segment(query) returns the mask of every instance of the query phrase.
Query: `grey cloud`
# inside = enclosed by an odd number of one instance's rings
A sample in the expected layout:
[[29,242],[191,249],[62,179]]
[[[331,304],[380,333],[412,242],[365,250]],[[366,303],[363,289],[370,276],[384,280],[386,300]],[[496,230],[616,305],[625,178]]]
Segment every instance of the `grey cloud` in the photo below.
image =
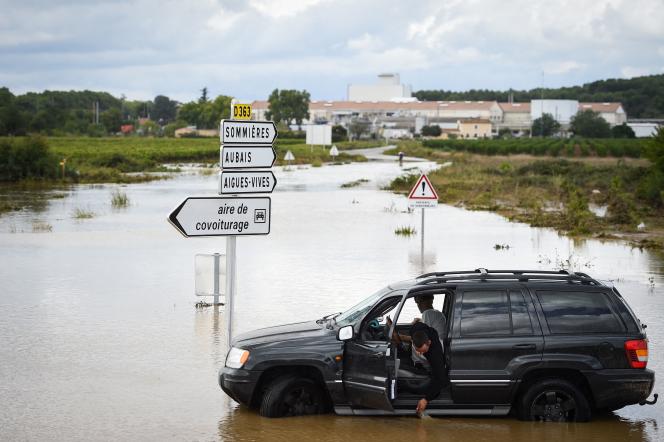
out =
[[540,86],[542,70],[548,86],[568,85],[635,72],[660,72],[664,61],[664,53],[647,49],[664,47],[664,12],[646,0],[591,1],[587,0],[523,1],[423,1],[414,3],[391,1],[323,1],[298,10],[294,15],[264,14],[245,1],[207,0],[192,2],[141,0],[137,2],[40,1],[0,2],[1,9],[10,12],[0,17],[0,56],[3,60],[0,83],[16,91],[62,88],[93,88],[138,98],[149,98],[161,93],[183,100],[194,99],[202,86],[208,86],[212,94],[223,93],[248,99],[265,98],[274,87],[308,89],[314,98],[343,98],[348,83],[370,81],[381,70],[397,71],[415,88],[526,88]]

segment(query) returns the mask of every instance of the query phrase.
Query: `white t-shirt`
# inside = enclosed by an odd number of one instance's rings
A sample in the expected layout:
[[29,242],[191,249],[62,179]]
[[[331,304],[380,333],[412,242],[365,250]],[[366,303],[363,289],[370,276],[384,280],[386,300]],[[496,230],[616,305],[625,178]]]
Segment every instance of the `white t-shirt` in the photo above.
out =
[[[435,309],[429,309],[422,312],[422,322],[437,331],[443,350],[444,352],[444,345],[443,341],[445,332],[446,323],[446,319],[442,312]],[[419,355],[416,351],[414,345],[411,345],[412,358],[413,362],[422,364],[424,367],[428,367],[429,363],[423,355]]]

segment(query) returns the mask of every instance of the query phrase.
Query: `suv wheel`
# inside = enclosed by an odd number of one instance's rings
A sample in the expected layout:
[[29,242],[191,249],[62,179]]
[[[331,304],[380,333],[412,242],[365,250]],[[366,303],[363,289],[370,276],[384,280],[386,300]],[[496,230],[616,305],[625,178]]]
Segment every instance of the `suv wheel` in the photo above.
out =
[[316,382],[308,378],[299,377],[292,375],[286,375],[276,379],[269,384],[263,396],[260,408],[260,415],[266,417],[278,417],[320,414],[327,411],[325,394],[317,384]]
[[561,379],[544,379],[535,383],[528,388],[521,398],[519,406],[519,419],[524,420],[529,420],[553,422],[585,422],[589,420],[591,414],[589,402],[584,393],[572,383]]

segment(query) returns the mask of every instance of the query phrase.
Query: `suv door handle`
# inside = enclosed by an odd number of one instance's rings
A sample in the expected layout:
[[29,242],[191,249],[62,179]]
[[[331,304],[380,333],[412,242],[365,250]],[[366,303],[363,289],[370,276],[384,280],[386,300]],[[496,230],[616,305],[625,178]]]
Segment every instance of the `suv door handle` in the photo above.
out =
[[369,356],[369,358],[374,359],[379,359],[383,357],[384,357],[384,353],[380,352],[374,352],[376,353],[371,353]]
[[528,344],[517,344],[512,346],[513,349],[520,350],[534,350],[536,349],[536,345],[532,343]]

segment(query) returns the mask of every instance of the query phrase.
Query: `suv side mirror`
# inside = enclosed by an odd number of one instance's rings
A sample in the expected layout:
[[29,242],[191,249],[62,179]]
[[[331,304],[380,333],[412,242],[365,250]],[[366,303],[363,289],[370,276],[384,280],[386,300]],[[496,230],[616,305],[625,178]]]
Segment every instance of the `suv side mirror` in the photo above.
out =
[[337,339],[341,341],[347,341],[353,338],[354,333],[352,325],[348,325],[343,327],[338,330]]

